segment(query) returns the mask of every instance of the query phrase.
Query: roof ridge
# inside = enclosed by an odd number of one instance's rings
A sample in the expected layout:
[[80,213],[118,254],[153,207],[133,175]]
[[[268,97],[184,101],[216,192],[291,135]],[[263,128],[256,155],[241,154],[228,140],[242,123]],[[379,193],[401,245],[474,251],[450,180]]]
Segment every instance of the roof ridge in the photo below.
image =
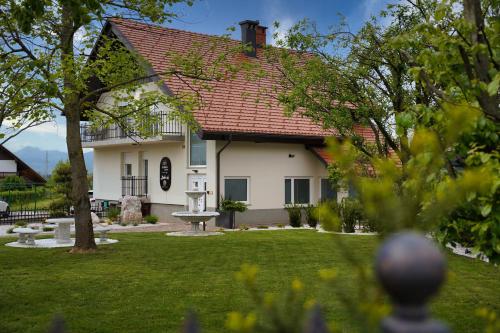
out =
[[[186,33],[195,35],[211,37],[216,37],[221,38],[225,36],[221,35],[211,34],[191,31],[182,29],[167,27],[158,24],[142,22],[132,19],[123,18],[117,17],[113,17],[106,20],[118,24],[136,24],[152,28],[155,28],[170,31],[174,31]],[[233,38],[227,38],[228,40],[236,42],[241,42],[241,40]]]

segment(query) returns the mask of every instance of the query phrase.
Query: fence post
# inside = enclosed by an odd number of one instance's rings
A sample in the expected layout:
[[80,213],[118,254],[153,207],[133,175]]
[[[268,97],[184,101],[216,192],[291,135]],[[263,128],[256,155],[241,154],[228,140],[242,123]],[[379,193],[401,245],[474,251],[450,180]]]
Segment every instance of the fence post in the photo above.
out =
[[444,257],[438,248],[428,239],[421,235],[414,233],[407,232],[395,234],[384,242],[378,252],[375,267],[377,276],[381,284],[390,296],[393,306],[393,313],[382,320],[381,326],[383,333],[450,333],[449,329],[445,324],[430,317],[426,304],[432,296],[436,294],[445,279],[446,265]]

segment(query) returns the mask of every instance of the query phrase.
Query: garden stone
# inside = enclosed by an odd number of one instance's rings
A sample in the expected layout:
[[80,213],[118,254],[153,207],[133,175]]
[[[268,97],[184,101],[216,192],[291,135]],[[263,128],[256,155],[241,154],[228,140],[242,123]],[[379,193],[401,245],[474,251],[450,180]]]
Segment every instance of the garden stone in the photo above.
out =
[[126,196],[122,199],[121,208],[121,222],[125,224],[141,223],[142,219],[141,206],[141,202],[139,198],[135,196]]
[[100,219],[96,213],[95,212],[91,212],[91,219],[93,224],[98,224],[100,223]]

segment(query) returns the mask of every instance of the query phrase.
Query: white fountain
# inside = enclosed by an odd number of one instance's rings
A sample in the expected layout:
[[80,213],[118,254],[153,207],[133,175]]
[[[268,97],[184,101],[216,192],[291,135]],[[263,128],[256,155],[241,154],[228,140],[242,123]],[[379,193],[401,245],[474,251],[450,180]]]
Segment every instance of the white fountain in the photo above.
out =
[[205,193],[205,191],[198,190],[197,184],[196,182],[193,190],[185,191],[186,194],[190,199],[192,203],[192,208],[186,211],[175,212],[171,215],[178,218],[185,222],[191,222],[191,231],[184,231],[172,232],[166,234],[169,236],[204,236],[221,235],[224,233],[218,232],[212,232],[200,230],[199,224],[219,215],[219,212],[209,211],[199,211],[198,201]]

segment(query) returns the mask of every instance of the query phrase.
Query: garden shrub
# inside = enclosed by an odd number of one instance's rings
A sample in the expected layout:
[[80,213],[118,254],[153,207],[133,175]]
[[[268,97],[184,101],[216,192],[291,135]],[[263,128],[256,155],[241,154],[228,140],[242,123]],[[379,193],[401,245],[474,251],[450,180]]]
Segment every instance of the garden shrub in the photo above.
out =
[[151,224],[155,224],[157,223],[159,219],[158,216],[154,215],[146,215],[144,219],[147,223]]
[[107,211],[107,217],[112,221],[117,221],[119,216],[121,212],[119,208],[115,207],[109,207]]
[[58,217],[67,216],[69,212],[71,207],[71,203],[68,199],[64,198],[58,198],[49,203],[49,213],[51,217]]
[[268,229],[269,227],[265,225],[260,225],[256,227],[259,229]]
[[306,219],[307,224],[312,228],[316,228],[316,227],[318,223],[318,216],[317,207],[316,207],[313,205],[310,204],[304,207],[304,208]]
[[22,177],[13,175],[15,176],[9,176],[4,178],[0,183],[0,191],[19,190],[23,191],[22,190],[26,189],[26,181]]
[[15,203],[25,203],[32,202],[38,200],[44,199],[47,195],[48,192],[46,187],[35,187],[28,189],[2,190],[0,193],[0,197],[5,201],[9,202],[10,204]]
[[21,220],[20,221],[16,221],[14,225],[16,226],[14,227],[26,227],[27,225],[27,221]]
[[15,227],[11,227],[7,229],[6,233],[9,234],[13,234],[14,233],[13,229],[14,231]]
[[289,204],[285,206],[285,210],[287,211],[289,218],[289,222],[292,227],[297,228],[301,226],[301,221],[302,213],[301,215],[302,206],[297,204]]
[[340,205],[340,214],[342,222],[342,228],[344,232],[350,233],[354,233],[356,224],[361,221],[363,216],[362,209],[361,205],[357,199],[345,198]]

